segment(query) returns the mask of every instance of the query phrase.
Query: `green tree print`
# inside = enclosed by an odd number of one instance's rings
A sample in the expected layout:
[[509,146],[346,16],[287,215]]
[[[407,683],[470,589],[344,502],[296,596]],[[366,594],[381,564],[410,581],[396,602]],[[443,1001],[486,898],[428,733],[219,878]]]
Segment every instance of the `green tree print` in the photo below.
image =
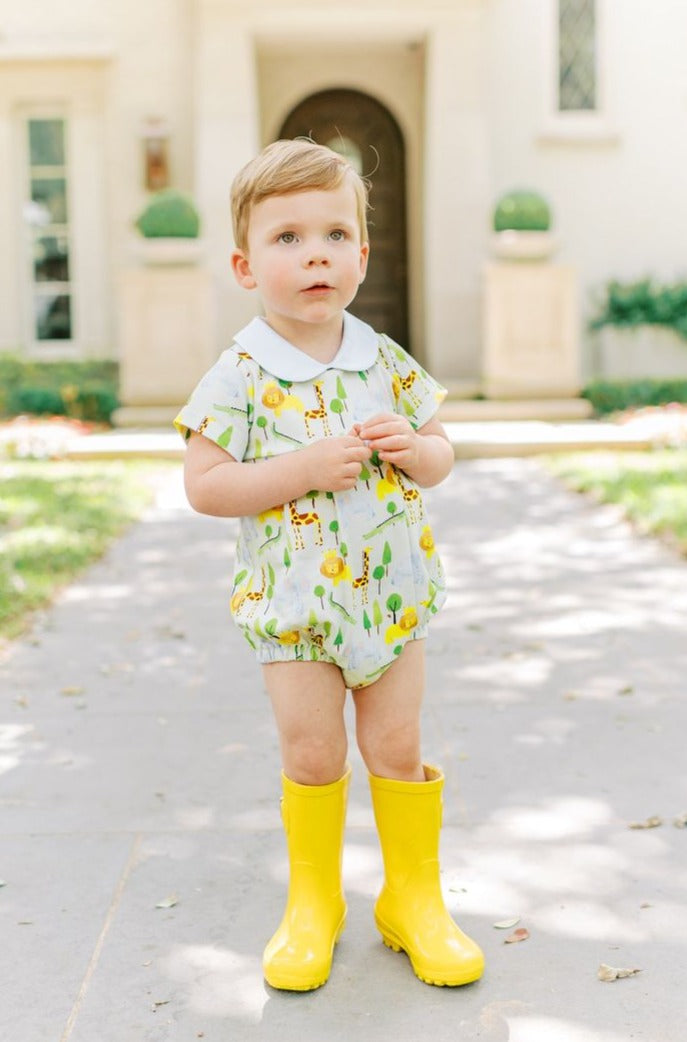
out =
[[397,614],[400,610],[402,606],[402,600],[401,596],[393,592],[387,599],[386,604],[387,609],[392,613],[394,626],[397,621]]
[[392,558],[392,553],[391,548],[388,542],[389,541],[385,541],[383,549],[382,559],[382,563],[386,570],[386,575],[388,575],[388,567],[391,562]]
[[336,387],[338,399],[340,400],[344,409],[347,409],[346,401],[347,395],[341,376],[337,376]]
[[344,407],[343,403],[340,399],[336,398],[330,402],[330,408],[331,412],[339,416],[340,421],[343,429],[345,427],[345,422],[343,417]]

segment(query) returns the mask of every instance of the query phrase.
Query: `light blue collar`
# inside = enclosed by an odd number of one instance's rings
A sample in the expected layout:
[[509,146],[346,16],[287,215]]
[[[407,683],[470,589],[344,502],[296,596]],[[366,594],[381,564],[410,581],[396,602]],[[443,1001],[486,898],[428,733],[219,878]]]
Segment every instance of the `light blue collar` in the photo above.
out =
[[363,371],[369,369],[377,359],[379,338],[372,327],[349,313],[344,311],[343,339],[338,352],[330,362],[322,363],[300,350],[272,329],[262,317],[255,318],[234,337],[235,343],[249,354],[264,370],[279,379],[291,382],[307,381],[322,375],[327,369],[338,369],[352,371]]

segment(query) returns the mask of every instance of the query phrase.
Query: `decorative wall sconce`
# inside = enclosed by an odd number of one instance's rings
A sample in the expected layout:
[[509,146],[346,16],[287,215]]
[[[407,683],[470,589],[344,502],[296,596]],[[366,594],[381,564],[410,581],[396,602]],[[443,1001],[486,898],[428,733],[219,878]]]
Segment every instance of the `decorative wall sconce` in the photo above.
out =
[[167,121],[161,118],[149,118],[142,124],[141,137],[143,142],[144,164],[144,184],[147,190],[156,191],[169,187],[169,161],[168,157],[169,135],[169,127]]

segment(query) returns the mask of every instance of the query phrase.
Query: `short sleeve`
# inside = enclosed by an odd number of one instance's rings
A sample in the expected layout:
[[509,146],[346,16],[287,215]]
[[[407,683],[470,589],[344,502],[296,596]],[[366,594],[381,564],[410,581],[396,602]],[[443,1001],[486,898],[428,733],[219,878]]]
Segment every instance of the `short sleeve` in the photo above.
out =
[[247,448],[252,410],[252,383],[246,373],[239,355],[232,349],[223,353],[215,364],[203,377],[174,421],[174,426],[187,441],[193,431],[198,432],[218,445],[239,461],[243,460]]
[[403,348],[387,337],[383,337],[380,346],[380,353],[384,363],[391,373],[392,387],[397,412],[406,417],[415,429],[419,429],[433,417],[447,394],[447,390],[419,365]]

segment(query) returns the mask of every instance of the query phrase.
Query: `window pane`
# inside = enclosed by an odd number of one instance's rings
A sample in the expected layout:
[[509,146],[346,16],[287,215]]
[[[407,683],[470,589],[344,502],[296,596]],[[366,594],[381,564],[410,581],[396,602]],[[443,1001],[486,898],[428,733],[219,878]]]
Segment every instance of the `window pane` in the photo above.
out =
[[594,110],[597,104],[596,93],[596,25],[594,0],[559,0],[559,109],[565,111]]
[[63,166],[65,162],[64,147],[64,121],[59,119],[50,120],[29,120],[29,127],[30,165],[35,166]]
[[64,178],[49,179],[31,179],[31,196],[33,201],[45,209],[49,215],[49,223],[56,224],[67,223],[66,182]]
[[68,241],[66,236],[43,236],[34,242],[34,277],[36,282],[67,282],[69,278],[69,270]]
[[65,294],[57,294],[53,295],[36,295],[34,299],[35,331],[37,340],[54,340],[71,339],[71,301],[69,296]]

